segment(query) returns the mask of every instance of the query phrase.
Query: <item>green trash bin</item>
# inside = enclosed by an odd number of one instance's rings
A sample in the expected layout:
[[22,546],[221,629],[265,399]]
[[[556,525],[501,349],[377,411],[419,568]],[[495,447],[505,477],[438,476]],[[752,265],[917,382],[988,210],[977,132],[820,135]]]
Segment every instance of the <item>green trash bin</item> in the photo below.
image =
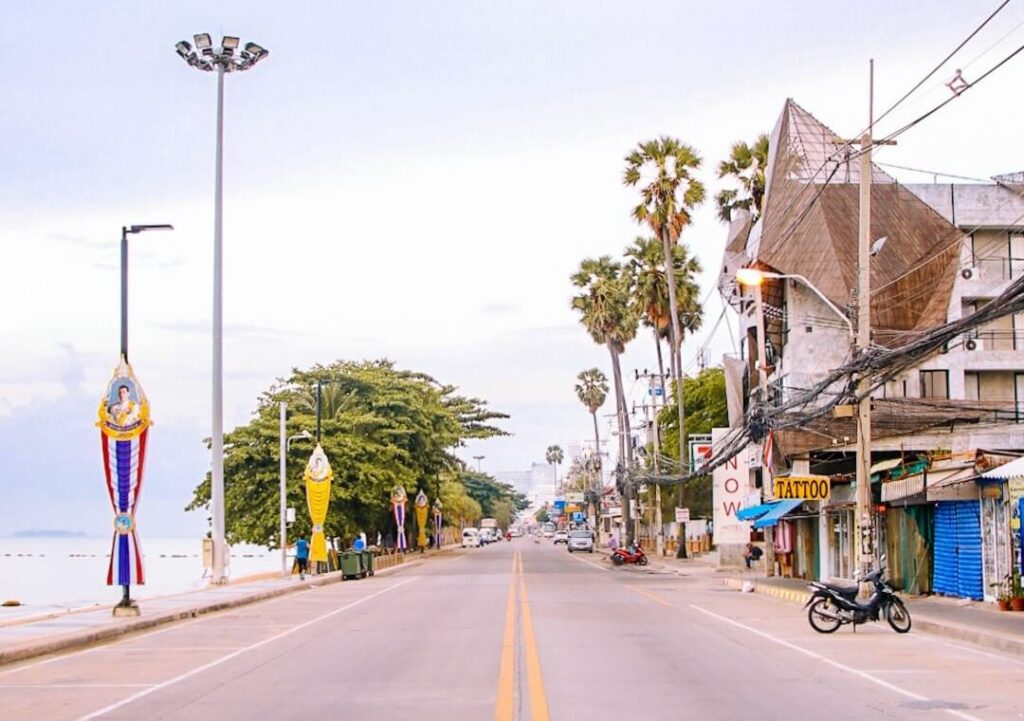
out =
[[362,572],[360,554],[350,551],[345,551],[340,554],[340,566],[343,579],[358,578]]
[[367,550],[362,552],[364,568],[366,575],[373,576],[374,574],[374,557],[372,552]]

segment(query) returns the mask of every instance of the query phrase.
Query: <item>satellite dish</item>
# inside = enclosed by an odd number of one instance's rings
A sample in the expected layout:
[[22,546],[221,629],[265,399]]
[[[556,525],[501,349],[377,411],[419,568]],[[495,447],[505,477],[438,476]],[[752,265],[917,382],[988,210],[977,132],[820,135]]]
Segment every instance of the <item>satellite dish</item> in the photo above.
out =
[[886,236],[882,236],[875,241],[870,250],[870,254],[873,258],[881,251],[889,237]]

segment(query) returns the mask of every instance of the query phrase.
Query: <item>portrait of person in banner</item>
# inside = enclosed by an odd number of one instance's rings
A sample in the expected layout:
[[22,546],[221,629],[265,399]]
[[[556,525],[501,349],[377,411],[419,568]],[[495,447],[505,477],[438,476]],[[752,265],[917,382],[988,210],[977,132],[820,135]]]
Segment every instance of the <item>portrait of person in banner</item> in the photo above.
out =
[[113,384],[113,390],[109,398],[109,403],[107,407],[107,423],[123,429],[136,425],[141,419],[141,409],[137,397],[135,397],[133,385],[130,380],[125,379]]

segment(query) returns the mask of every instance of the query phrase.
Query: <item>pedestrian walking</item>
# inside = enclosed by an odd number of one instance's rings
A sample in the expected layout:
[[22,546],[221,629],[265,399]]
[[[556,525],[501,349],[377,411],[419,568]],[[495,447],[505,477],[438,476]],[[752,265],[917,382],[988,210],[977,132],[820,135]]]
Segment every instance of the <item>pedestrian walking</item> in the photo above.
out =
[[617,534],[613,531],[610,536],[609,541],[609,548],[613,553],[617,550],[619,546]]
[[309,545],[307,540],[303,538],[298,538],[295,543],[295,557],[299,570],[300,580],[304,580],[308,565],[309,553]]

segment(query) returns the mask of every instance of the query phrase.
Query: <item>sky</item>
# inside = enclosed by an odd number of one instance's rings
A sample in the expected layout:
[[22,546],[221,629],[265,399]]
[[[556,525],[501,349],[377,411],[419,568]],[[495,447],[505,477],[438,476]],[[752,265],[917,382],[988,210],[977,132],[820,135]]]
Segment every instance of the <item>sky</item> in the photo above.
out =
[[[672,134],[700,151],[709,199],[721,186],[714,170],[733,142],[771,129],[789,96],[841,135],[857,133],[867,121],[867,60],[875,58],[875,107],[887,108],[976,27],[998,2],[743,2],[463,1],[311,2],[295,5],[253,0],[242,2],[7,3],[0,6],[0,328],[0,535],[34,527],[108,533],[111,516],[103,485],[94,409],[118,359],[118,244],[121,225],[173,222],[175,231],[134,236],[130,245],[130,359],[152,405],[153,429],[139,522],[142,535],[188,535],[205,529],[205,514],[182,511],[209,464],[211,341],[215,77],[186,67],[172,47],[199,32],[238,34],[271,50],[255,70],[226,78],[224,268],[225,420],[228,428],[248,421],[261,391],[294,368],[337,359],[391,358],[401,367],[424,371],[510,415],[507,438],[475,442],[458,452],[465,460],[480,454],[486,472],[526,469],[552,444],[569,445],[591,437],[591,420],[572,390],[577,372],[595,366],[610,372],[606,351],[589,340],[569,306],[571,274],[584,257],[620,253],[643,230],[629,216],[638,192],[621,184],[624,155],[639,141]],[[882,162],[978,177],[1024,169],[1019,133],[1024,53],[878,155]],[[877,129],[893,130],[949,96],[944,84],[958,67],[970,81],[1024,42],[1024,0],[1014,0],[977,37]],[[708,337],[723,307],[713,292],[726,234],[708,202],[682,238],[704,264],[705,330],[686,341],[683,363],[693,369],[698,348],[706,344],[711,365],[733,349],[727,319]],[[655,366],[652,342],[641,335],[622,359],[631,401],[644,399],[632,372]],[[902,181],[931,181],[931,176],[893,171]]]

